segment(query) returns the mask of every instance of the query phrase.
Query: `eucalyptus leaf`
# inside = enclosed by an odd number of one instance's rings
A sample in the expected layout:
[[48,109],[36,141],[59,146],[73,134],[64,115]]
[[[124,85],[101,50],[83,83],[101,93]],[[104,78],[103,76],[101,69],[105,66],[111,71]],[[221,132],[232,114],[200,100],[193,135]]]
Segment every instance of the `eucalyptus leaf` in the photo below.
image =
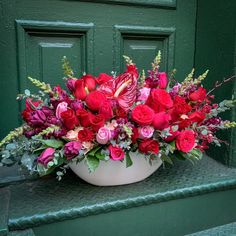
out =
[[6,145],[5,149],[8,150],[12,150],[16,149],[16,144],[14,143],[10,143]]
[[0,161],[5,165],[13,165],[14,164],[13,160],[12,160],[8,158],[4,158]]
[[133,163],[129,153],[128,151],[126,154],[126,167],[128,167],[132,166]]
[[30,96],[31,92],[30,94],[30,90],[26,89],[24,92],[26,96]]
[[99,165],[99,158],[98,160],[95,156],[91,156],[89,154],[86,158],[86,162],[88,166],[90,172],[94,172]]

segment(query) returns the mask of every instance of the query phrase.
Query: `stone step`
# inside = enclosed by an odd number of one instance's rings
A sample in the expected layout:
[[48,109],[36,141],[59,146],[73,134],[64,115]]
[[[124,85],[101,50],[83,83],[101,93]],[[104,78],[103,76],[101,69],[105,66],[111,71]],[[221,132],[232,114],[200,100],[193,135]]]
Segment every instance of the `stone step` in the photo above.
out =
[[141,182],[129,185],[114,187],[98,187],[90,185],[81,180],[71,172],[59,182],[53,177],[49,177],[33,180],[14,183],[10,185],[0,189],[1,204],[4,206],[1,210],[0,226],[4,236],[7,231],[12,232],[31,228],[36,236],[71,235],[112,235],[138,235],[184,235],[236,221],[236,170],[223,165],[204,155],[204,158],[193,166],[189,161],[175,161],[174,166],[169,166],[165,168],[161,168],[149,178]]

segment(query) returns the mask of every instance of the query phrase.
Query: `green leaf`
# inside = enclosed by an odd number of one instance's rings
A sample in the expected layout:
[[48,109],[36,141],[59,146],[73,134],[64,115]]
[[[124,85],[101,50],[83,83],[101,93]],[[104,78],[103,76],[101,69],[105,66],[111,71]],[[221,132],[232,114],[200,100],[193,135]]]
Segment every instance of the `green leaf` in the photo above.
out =
[[99,165],[99,159],[98,159],[94,156],[90,156],[89,154],[86,158],[86,161],[90,172],[94,172]]
[[126,154],[126,167],[128,167],[132,166],[133,163],[129,153],[128,151]]
[[41,142],[47,146],[49,147],[56,148],[56,149],[62,147],[64,145],[63,141],[59,140],[53,139],[44,140],[40,139],[40,143]]
[[98,146],[92,149],[92,150],[87,153],[87,155],[91,156],[95,156],[95,154],[98,150],[102,148],[102,146]]
[[165,162],[169,163],[169,164],[173,165],[173,162],[170,157],[166,155],[162,155],[161,158],[162,161]]
[[101,153],[101,149],[95,153],[95,157],[100,160],[105,160],[105,156],[106,157],[104,153]]
[[8,150],[12,150],[16,149],[16,144],[14,143],[10,143],[6,145],[5,149]]
[[47,148],[47,146],[45,145],[43,145],[33,151],[35,154],[35,152],[43,150]]

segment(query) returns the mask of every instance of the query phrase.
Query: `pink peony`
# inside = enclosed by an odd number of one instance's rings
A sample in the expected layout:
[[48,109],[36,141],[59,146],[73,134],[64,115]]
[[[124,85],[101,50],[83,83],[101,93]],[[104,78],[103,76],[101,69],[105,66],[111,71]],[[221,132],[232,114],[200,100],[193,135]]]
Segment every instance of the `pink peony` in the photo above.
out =
[[56,117],[59,119],[61,119],[61,113],[67,110],[68,104],[66,102],[62,102],[58,104],[56,110]]
[[48,163],[52,160],[53,160],[54,156],[55,150],[54,148],[49,148],[45,149],[37,159],[37,162],[45,166],[47,166]]
[[98,143],[102,144],[106,144],[110,139],[111,137],[111,133],[109,129],[105,127],[101,127],[98,131],[97,136],[96,134],[96,139]]
[[138,132],[139,130],[139,138],[142,139],[148,139],[152,137],[153,136],[154,128],[151,126],[145,126],[143,127],[139,127]]

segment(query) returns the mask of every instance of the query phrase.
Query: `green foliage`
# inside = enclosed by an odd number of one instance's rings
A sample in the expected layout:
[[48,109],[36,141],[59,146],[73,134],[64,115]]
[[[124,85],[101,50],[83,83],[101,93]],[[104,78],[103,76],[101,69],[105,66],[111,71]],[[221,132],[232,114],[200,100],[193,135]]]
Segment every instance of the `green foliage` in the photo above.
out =
[[56,149],[62,147],[64,145],[63,141],[54,139],[50,139],[46,140],[40,139],[39,141],[49,147],[56,148]]
[[126,167],[128,167],[132,166],[133,163],[131,158],[129,152],[126,152]]
[[173,165],[173,161],[172,161],[171,157],[164,154],[161,156],[161,161],[162,159],[163,163],[167,162],[166,163]]
[[98,159],[94,156],[88,155],[86,158],[86,162],[88,166],[90,172],[94,172],[99,165],[99,159]]

